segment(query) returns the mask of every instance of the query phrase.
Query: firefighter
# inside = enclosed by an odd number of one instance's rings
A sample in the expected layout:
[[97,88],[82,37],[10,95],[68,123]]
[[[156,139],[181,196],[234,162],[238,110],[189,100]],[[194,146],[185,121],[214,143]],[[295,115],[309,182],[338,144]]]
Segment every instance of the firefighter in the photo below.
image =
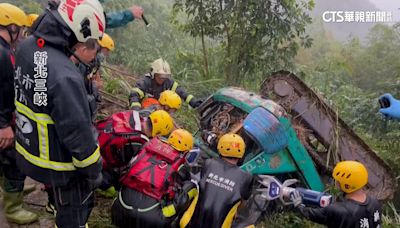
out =
[[[91,72],[91,64],[96,58],[99,50],[102,48],[100,42],[92,39],[91,39],[84,43],[80,43],[76,44],[72,50],[75,53],[70,58],[73,63],[78,67],[84,78],[87,93],[87,97],[89,104],[92,119],[94,122],[98,111],[97,103],[99,95],[97,90],[92,80],[91,81],[88,75],[87,75],[90,70]],[[52,195],[52,191],[50,186],[46,186],[46,190],[48,194],[48,202],[46,206],[46,211],[51,214],[56,215],[54,196]],[[104,33],[103,39],[106,34]]]
[[17,128],[16,135],[17,162],[22,171],[32,178],[51,187],[57,211],[55,224],[59,227],[84,227],[94,204],[93,191],[101,181],[101,158],[86,94],[84,80],[78,69],[70,59],[77,46],[91,39],[96,40],[101,38],[105,29],[105,20],[102,5],[96,0],[83,0],[76,4],[69,4],[69,0],[62,0],[58,8],[47,9],[45,13],[34,23],[36,27],[32,35],[21,42],[16,54],[16,75],[15,79],[17,122],[22,126]]
[[180,227],[230,227],[236,214],[236,212],[242,200],[246,200],[250,197],[253,180],[252,175],[240,169],[237,164],[244,155],[245,151],[245,143],[242,137],[236,134],[225,134],[218,140],[217,149],[221,158],[214,158],[205,160],[201,173],[201,178],[199,182],[200,192],[183,216],[180,222]]
[[148,98],[143,99],[142,103],[141,101],[141,106],[142,110],[147,109],[153,110],[157,110],[160,109],[160,104],[158,100],[154,98],[150,97]]
[[368,182],[368,171],[362,163],[355,161],[342,161],[337,164],[334,169],[332,175],[340,189],[345,193],[344,201],[340,202],[336,202],[324,208],[309,208],[301,204],[302,199],[298,191],[294,191],[292,198],[293,203],[297,208],[301,215],[310,220],[317,223],[323,224],[330,228],[364,228],[381,227],[381,205],[377,200],[367,195],[363,188]]
[[141,104],[142,108],[140,111],[141,116],[147,116],[149,115],[156,110],[164,110],[168,112],[168,113],[172,115],[179,109],[180,109],[182,101],[179,95],[176,93],[170,90],[166,90],[161,93],[159,98],[158,100],[154,98],[149,97],[144,99]]
[[112,219],[114,224],[119,227],[171,227],[179,216],[187,207],[197,193],[196,187],[190,180],[190,175],[186,166],[184,165],[185,159],[184,155],[193,148],[193,137],[188,131],[181,129],[177,129],[172,132],[168,138],[167,142],[164,142],[158,138],[153,138],[137,156],[131,163],[131,169],[121,180],[122,188],[112,206]]
[[99,70],[106,57],[108,57],[110,53],[110,52],[114,51],[115,47],[115,44],[113,40],[109,35],[105,33],[102,39],[98,41],[100,48],[97,54],[95,59],[90,63],[90,67],[91,67],[88,74],[89,80],[93,81],[92,87],[92,91],[98,102],[100,102],[101,98],[99,94],[99,89],[103,88],[103,83]]
[[[89,64],[95,59],[99,46],[96,40],[90,39],[84,43],[78,43],[74,46],[72,50],[74,54],[69,59],[79,68],[80,72],[87,72],[86,68],[89,68]],[[85,84],[87,92],[87,98],[91,115],[91,118],[94,122],[97,112],[97,105],[95,97],[90,91],[89,85],[90,81],[85,79]],[[56,215],[55,203],[53,193],[51,186],[46,186],[45,189],[48,194],[48,202],[45,208],[47,212],[51,214]],[[85,75],[82,76],[85,77]]]
[[39,219],[36,214],[26,210],[22,207],[23,201],[23,192],[25,176],[16,165],[15,155],[16,153],[14,143],[14,128],[13,114],[15,110],[14,99],[14,56],[12,48],[22,35],[24,26],[29,26],[27,16],[22,10],[15,6],[7,3],[0,3],[0,93],[0,170],[2,178],[1,183],[3,190],[3,200],[5,215],[8,221],[23,225],[31,223]]
[[113,52],[115,48],[115,44],[112,38],[106,33],[105,33],[102,39],[98,41],[98,42],[101,47],[101,52],[106,58],[112,50]]
[[386,93],[379,98],[379,101],[381,105],[381,109],[378,111],[387,118],[392,119],[400,120],[400,101],[396,99],[391,95],[393,94]]
[[99,140],[103,162],[103,181],[99,189],[100,189],[99,193],[107,197],[113,197],[115,193],[115,187],[119,190],[119,179],[128,170],[130,160],[141,150],[143,145],[151,138],[159,135],[164,136],[168,136],[174,127],[173,120],[169,114],[162,110],[153,111],[149,116],[145,117],[140,116],[139,112],[131,110],[113,114],[112,116],[105,120],[98,122],[97,127],[99,134]]
[[175,113],[178,109],[180,109],[182,101],[180,97],[176,92],[169,90],[164,90],[160,95],[160,96],[158,100],[160,105],[162,109],[170,113],[171,114]]
[[31,27],[37,19],[39,16],[38,14],[29,14],[28,17],[29,23],[29,27]]
[[169,64],[163,59],[161,58],[154,61],[151,65],[151,72],[146,74],[142,79],[137,82],[135,87],[132,91],[129,97],[130,108],[135,110],[139,110],[141,106],[141,101],[146,97],[153,97],[159,99],[161,93],[166,90],[170,90],[175,92],[187,103],[193,108],[197,108],[202,102],[202,101],[194,98],[193,95],[189,94],[176,82],[171,78],[171,72]]
[[21,40],[25,38],[31,34],[31,28],[39,16],[38,14],[30,14],[26,15],[28,16],[28,26],[24,28],[23,37],[22,36]]

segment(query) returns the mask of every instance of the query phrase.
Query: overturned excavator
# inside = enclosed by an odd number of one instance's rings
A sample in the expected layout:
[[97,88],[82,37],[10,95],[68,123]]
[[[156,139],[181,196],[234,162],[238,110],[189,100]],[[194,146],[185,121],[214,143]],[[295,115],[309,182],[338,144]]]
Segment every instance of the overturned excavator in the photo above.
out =
[[262,83],[260,94],[245,91],[239,88],[231,87],[221,89],[208,98],[199,108],[201,135],[200,145],[210,156],[216,156],[212,149],[207,149],[211,145],[210,140],[216,139],[221,135],[228,132],[240,134],[245,139],[247,147],[241,168],[254,174],[267,174],[281,177],[282,179],[291,178],[299,179],[305,187],[318,191],[324,191],[329,183],[332,183],[331,173],[335,163],[342,160],[356,160],[364,163],[369,172],[369,182],[366,188],[370,194],[381,200],[386,200],[392,198],[396,185],[396,181],[390,168],[338,115],[332,108],[325,103],[321,97],[308,87],[296,76],[291,72],[281,71],[273,74]]
[[[343,160],[356,160],[364,163],[369,172],[369,180],[367,188],[370,194],[381,200],[387,200],[392,198],[396,187],[396,181],[393,173],[389,166],[353,131],[323,99],[292,73],[285,71],[281,71],[271,74],[262,84],[259,94],[232,87],[222,88],[206,99],[198,109],[200,120],[200,134],[197,138],[202,156],[218,156],[214,151],[215,142],[222,135],[229,132],[240,134],[246,141],[246,153],[240,168],[253,174],[272,175],[283,181],[292,178],[300,180],[300,186],[320,192],[327,190],[334,183],[330,175],[336,162]],[[239,223],[241,228],[256,223],[264,212],[270,209],[270,202],[258,194],[253,194],[253,198],[247,201],[244,208],[239,215]],[[126,109],[126,103],[118,97],[102,92],[103,98],[103,107],[99,116],[108,116],[117,111]]]

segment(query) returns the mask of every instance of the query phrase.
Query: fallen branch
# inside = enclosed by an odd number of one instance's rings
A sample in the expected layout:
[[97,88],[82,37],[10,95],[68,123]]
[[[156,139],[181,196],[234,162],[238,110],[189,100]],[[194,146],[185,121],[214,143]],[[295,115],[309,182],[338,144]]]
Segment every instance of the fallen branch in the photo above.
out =
[[101,94],[103,99],[114,104],[119,106],[124,109],[127,108],[126,102],[120,98],[116,96],[106,92],[102,90],[100,90],[100,94]]
[[109,69],[118,73],[122,74],[127,77],[133,79],[131,80],[136,80],[134,81],[138,80],[138,77],[135,75],[131,73],[124,71],[121,70],[106,64],[104,64],[101,66],[107,69]]

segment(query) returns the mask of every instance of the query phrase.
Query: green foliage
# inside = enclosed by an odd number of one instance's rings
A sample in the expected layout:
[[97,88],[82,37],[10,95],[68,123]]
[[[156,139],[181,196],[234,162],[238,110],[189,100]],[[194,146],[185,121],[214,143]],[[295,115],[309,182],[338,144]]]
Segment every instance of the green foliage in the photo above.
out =
[[400,29],[383,25],[375,25],[370,31],[368,37],[368,41],[366,45],[362,45],[358,40],[351,41],[345,47],[344,56],[352,61],[350,62],[353,73],[354,82],[360,88],[372,91],[384,92],[389,89],[393,93],[399,94],[399,84],[398,80],[400,76],[400,64],[399,53],[398,51],[400,47]]
[[[340,117],[354,129],[392,168],[396,175],[400,175],[400,156],[398,152],[400,148],[399,138],[400,134],[400,123],[396,121],[385,120],[378,112],[379,108],[378,97],[386,92],[392,93],[399,99],[399,63],[400,55],[398,51],[399,39],[399,32],[398,28],[382,25],[377,25],[371,29],[368,39],[364,43],[357,39],[351,39],[345,43],[339,43],[334,40],[321,28],[314,28],[316,38],[312,48],[299,52],[297,69],[309,85],[323,94],[325,99],[339,112]],[[396,215],[386,210],[385,228],[396,222]],[[400,206],[400,198],[397,190],[395,194],[394,204],[398,209]],[[318,23],[313,25],[318,27]]]
[[[116,42],[116,49],[107,60],[110,64],[119,65],[138,75],[148,72],[152,61],[163,56],[171,65],[173,77],[191,93],[204,98],[223,86],[232,85],[241,85],[250,90],[256,90],[266,75],[273,71],[282,69],[293,70],[305,80],[309,86],[322,93],[329,104],[333,105],[340,115],[380,156],[386,160],[396,173],[400,176],[400,142],[400,122],[384,120],[378,113],[377,98],[385,92],[390,92],[400,99],[400,68],[400,29],[384,25],[376,25],[371,30],[366,42],[353,38],[344,43],[337,42],[329,32],[324,29],[322,20],[316,20],[310,25],[311,19],[306,12],[314,7],[314,2],[309,0],[298,1],[292,0],[273,1],[241,0],[178,0],[174,1],[142,0],[108,0],[104,5],[107,12],[125,9],[135,4],[143,7],[147,18],[151,24],[147,29],[141,20],[129,23],[126,27],[106,30]],[[320,227],[312,223],[301,219],[291,212],[270,216],[260,227]],[[110,93],[126,96],[130,87],[121,80],[110,77],[106,70],[103,75],[105,79],[105,90]],[[400,208],[400,194],[396,194],[394,203],[386,206],[383,227],[395,227],[400,221],[396,208]],[[184,107],[175,114],[178,124],[193,131],[197,129],[194,110]],[[22,8],[28,13],[40,13],[48,0],[5,0]],[[98,218],[110,213],[103,211],[90,221],[99,227],[110,222]]]
[[[312,20],[305,11],[312,9],[314,5],[313,1],[298,1],[290,0],[273,2],[252,0],[248,1],[219,1],[213,0],[209,1],[195,0],[177,0],[174,5],[175,23],[181,26],[182,30],[194,37],[200,37],[202,40],[204,60],[204,66],[207,67],[207,59],[209,55],[204,44],[205,37],[210,38],[222,48],[224,60],[223,65],[225,78],[228,84],[238,84],[246,80],[254,80],[256,75],[260,72],[270,72],[279,69],[286,69],[292,67],[292,61],[300,46],[307,47],[311,46],[311,38],[305,34],[305,28]],[[188,16],[185,21],[180,20],[179,13],[183,13]]]
[[[117,29],[109,29],[107,32],[115,39],[117,51],[110,56],[109,61],[119,64],[122,64],[129,68],[136,73],[146,73],[150,68],[150,63],[156,59],[162,57],[169,61],[174,66],[173,58],[175,54],[176,47],[185,49],[185,43],[175,31],[177,30],[168,22],[169,12],[167,3],[159,4],[159,1],[153,0],[147,1],[142,0],[138,1],[135,1],[135,4],[140,5],[144,8],[146,17],[151,24],[147,31],[143,22],[139,20],[129,23],[126,27]],[[111,0],[105,4],[105,9],[110,12],[130,7],[133,3],[132,1],[126,0],[119,1]],[[177,68],[173,67],[173,71]]]
[[40,1],[20,0],[4,0],[1,2],[4,2],[12,4],[21,8],[26,14],[37,13],[35,14],[40,14],[43,10],[42,6],[40,3]]
[[286,212],[284,213],[275,213],[265,218],[265,221],[258,225],[257,226],[257,227],[262,228],[272,227],[283,228],[320,228],[325,227],[306,220],[299,217],[294,213],[292,212]]
[[114,38],[116,45],[116,51],[112,53],[108,59],[108,62],[126,67],[135,74],[142,75],[150,70],[150,63],[156,59],[161,57],[167,60],[171,66],[173,78],[186,87],[189,93],[203,97],[209,95],[222,85],[222,81],[218,78],[222,72],[219,66],[223,63],[218,49],[210,50],[210,73],[214,76],[207,78],[203,78],[203,71],[201,61],[201,54],[197,40],[181,32],[176,25],[170,23],[170,18],[173,1],[141,0],[136,1],[126,0],[112,0],[106,1],[105,10],[109,12],[117,11],[128,8],[134,4],[142,6],[144,9],[146,17],[151,24],[147,29],[142,21],[138,20],[130,23],[124,28],[110,29],[106,31]]
[[[395,122],[386,122],[378,113],[379,106],[377,98],[385,92],[397,93],[393,86],[398,70],[394,67],[387,67],[390,65],[395,65],[400,56],[392,51],[391,57],[382,59],[383,56],[379,56],[375,47],[379,46],[384,50],[388,50],[392,48],[393,42],[397,42],[398,36],[386,35],[396,33],[396,29],[377,25],[371,31],[372,36],[368,39],[367,43],[363,44],[357,39],[351,39],[347,43],[341,44],[324,36],[315,39],[314,46],[308,50],[299,51],[303,55],[297,59],[305,60],[301,57],[311,53],[308,57],[308,62],[303,62],[297,65],[297,70],[301,72],[308,85],[321,92],[331,105],[336,106],[339,111],[340,116],[352,127],[373,137],[380,139],[390,133],[392,134],[399,128],[399,124]],[[392,32],[380,33],[384,38],[377,37],[376,30],[390,30]],[[385,68],[385,74],[375,73]],[[319,55],[314,55],[321,48],[323,53]],[[363,61],[367,59],[381,59],[378,61]],[[364,70],[367,69],[377,69],[373,72]],[[319,30],[318,35],[326,33],[320,31]],[[384,45],[381,40],[385,40]]]

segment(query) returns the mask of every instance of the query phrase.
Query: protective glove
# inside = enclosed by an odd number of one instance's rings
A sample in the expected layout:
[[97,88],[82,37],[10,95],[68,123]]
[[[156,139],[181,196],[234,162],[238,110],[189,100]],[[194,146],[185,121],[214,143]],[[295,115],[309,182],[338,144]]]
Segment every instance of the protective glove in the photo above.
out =
[[295,189],[292,190],[294,191],[291,191],[289,195],[289,199],[290,199],[294,206],[295,207],[297,208],[298,207],[302,204],[302,197],[299,191]]
[[391,94],[387,93],[385,94],[379,98],[379,102],[381,105],[381,109],[378,111],[381,113],[387,118],[392,119],[400,120],[400,101],[394,98]]

